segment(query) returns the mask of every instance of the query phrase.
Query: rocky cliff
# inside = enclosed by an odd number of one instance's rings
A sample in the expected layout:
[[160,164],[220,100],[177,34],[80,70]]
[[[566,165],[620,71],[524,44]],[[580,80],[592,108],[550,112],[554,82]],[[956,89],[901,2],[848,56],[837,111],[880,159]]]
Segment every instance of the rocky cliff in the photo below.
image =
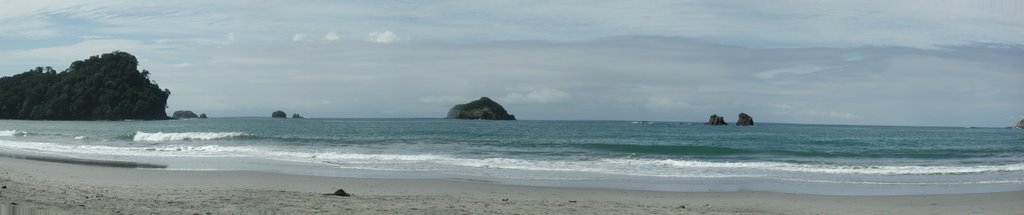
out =
[[486,97],[483,97],[479,99],[465,104],[456,105],[450,109],[447,115],[447,118],[452,119],[470,119],[493,120],[515,120],[515,116],[510,114],[498,103]]
[[1023,119],[1017,123],[1016,128],[1024,128],[1024,119]]

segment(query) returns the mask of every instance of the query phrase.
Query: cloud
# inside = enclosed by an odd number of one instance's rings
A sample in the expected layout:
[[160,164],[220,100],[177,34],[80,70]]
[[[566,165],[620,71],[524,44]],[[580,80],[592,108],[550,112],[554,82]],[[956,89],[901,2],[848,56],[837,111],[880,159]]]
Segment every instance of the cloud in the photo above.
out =
[[229,32],[227,36],[228,40],[229,45],[230,43],[234,43],[236,41],[235,32],[230,32],[230,34]]
[[333,31],[326,33],[324,36],[324,40],[332,41],[336,41],[336,40],[340,39],[340,38],[335,31]]
[[[799,0],[760,4],[738,1],[691,2],[671,1],[629,2],[568,0],[557,3],[513,2],[451,2],[319,1],[297,4],[280,0],[248,5],[232,1],[204,2],[202,8],[189,1],[154,1],[136,2],[69,0],[41,0],[4,4],[0,17],[0,73],[7,76],[41,64],[62,68],[69,62],[118,49],[136,54],[155,79],[172,91],[171,106],[219,108],[221,115],[266,115],[265,110],[287,105],[308,107],[311,115],[341,117],[435,116],[455,104],[484,95],[523,102],[511,108],[523,119],[659,119],[704,120],[710,113],[759,113],[758,120],[785,122],[926,125],[1002,125],[1006,116],[1020,116],[1024,95],[1023,74],[1024,14],[1019,12],[1024,2],[1011,1],[994,4],[871,0],[858,2]],[[300,46],[280,37],[289,34],[299,41],[321,40],[320,33],[296,37],[296,32],[312,32],[318,29],[344,29],[351,32],[369,32],[366,39],[345,44],[326,42]],[[776,114],[778,103],[789,104],[799,116]],[[545,86],[572,96],[560,100],[557,93],[543,92]],[[332,32],[326,32],[321,39],[330,42]],[[377,43],[404,43],[384,47]]]
[[779,75],[789,74],[798,75],[804,75],[823,71],[836,68],[833,66],[827,66],[805,65],[800,65],[798,66],[778,69],[774,69],[761,72],[755,74],[754,76],[758,78],[765,79],[775,79]]
[[400,39],[397,35],[392,32],[388,30],[381,32],[372,32],[368,33],[369,39],[372,42],[377,43],[388,44],[396,42],[400,40]]
[[676,112],[692,110],[698,108],[698,107],[689,103],[675,100],[670,98],[655,96],[651,96],[646,98],[645,107],[652,111],[665,112]]
[[531,91],[525,94],[517,93],[510,93],[503,97],[500,101],[516,104],[546,104],[561,103],[569,101],[572,97],[567,93],[558,89],[548,88],[542,88],[540,89]]
[[460,104],[468,102],[474,100],[469,97],[453,96],[424,96],[417,99],[421,102],[427,103],[444,104]]
[[[1017,56],[1024,55],[1024,49],[973,47],[932,50],[865,47],[859,48],[753,49],[678,38],[644,37],[621,37],[583,42],[522,41],[460,44],[452,43],[413,43],[401,46],[381,46],[368,42],[296,47],[274,38],[232,47],[199,52],[205,59],[188,68],[150,67],[161,86],[173,90],[172,106],[199,106],[211,100],[197,98],[218,96],[235,105],[233,115],[264,115],[258,110],[276,108],[283,104],[303,104],[309,114],[339,117],[431,117],[441,115],[454,104],[464,103],[483,96],[494,98],[523,119],[649,119],[701,121],[711,114],[748,112],[764,122],[893,124],[900,125],[945,125],[967,122],[994,123],[1008,115],[1018,115],[1024,90],[1016,80],[1024,80],[1019,70],[1024,64]],[[755,74],[779,68],[842,67],[842,71],[796,74],[802,72],[779,72],[770,76],[776,79],[799,77],[799,81],[784,85],[767,84]],[[852,51],[866,57],[858,61],[845,60]],[[996,116],[991,119],[961,116]],[[321,100],[332,100],[331,105],[322,105]],[[239,80],[229,84],[219,80]],[[274,88],[258,87],[273,84]]]
[[[696,38],[722,44],[750,47],[841,47],[886,46],[925,48],[936,48],[983,43],[1024,44],[1023,13],[1018,12],[1024,3],[1011,1],[989,4],[948,1],[939,2],[903,1],[870,1],[855,3],[836,1],[797,0],[766,4],[742,2],[699,2],[655,1],[638,4],[630,2],[599,2],[572,0],[532,7],[520,7],[525,2],[341,2],[331,1],[296,4],[288,2],[268,2],[261,4],[242,4],[230,1],[204,3],[205,7],[193,7],[197,3],[188,1],[136,2],[67,0],[63,1],[37,1],[5,5],[0,17],[0,38],[51,38],[63,35],[118,34],[157,37],[211,35],[226,29],[237,32],[259,32],[267,35],[342,27],[369,31],[387,25],[427,41],[476,42],[518,40],[582,41],[608,37],[636,35]],[[400,41],[399,37],[372,37],[370,41],[385,43]],[[418,10],[394,10],[413,6]],[[268,17],[257,20],[240,17]],[[377,35],[389,35],[385,30]]]
[[295,42],[304,41],[307,36],[307,35],[300,33],[295,33],[293,37],[292,36],[292,41]]
[[810,117],[827,118],[831,118],[843,120],[859,120],[864,118],[860,116],[852,113],[838,111],[828,110],[823,110],[813,109],[805,107],[796,107],[792,105],[786,104],[771,104],[772,107],[776,108],[774,114],[795,117],[801,117],[805,118]]
[[96,40],[85,40],[71,45],[50,47],[21,50],[8,53],[13,57],[16,57],[26,61],[49,61],[54,62],[69,63],[76,60],[80,60],[91,56],[114,51],[124,51],[138,54],[147,53],[152,53],[164,48],[165,46],[158,44],[135,40],[109,39],[98,39]]

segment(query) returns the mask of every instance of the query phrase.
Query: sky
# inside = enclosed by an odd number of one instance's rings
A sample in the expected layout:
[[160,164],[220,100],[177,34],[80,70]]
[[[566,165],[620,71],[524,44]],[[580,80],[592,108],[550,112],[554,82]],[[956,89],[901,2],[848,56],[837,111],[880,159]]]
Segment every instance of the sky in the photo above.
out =
[[1007,127],[1024,117],[1024,1],[658,1],[530,1],[230,1],[0,0],[0,76],[10,76],[38,66],[51,66],[61,72],[73,61],[118,50],[134,54],[156,83],[172,92],[167,111],[190,110],[215,117],[269,116],[274,109],[316,118],[442,118],[452,106],[486,96],[500,103],[520,120],[598,120],[705,121],[714,113],[734,122],[738,113],[746,112],[759,122],[837,124]]

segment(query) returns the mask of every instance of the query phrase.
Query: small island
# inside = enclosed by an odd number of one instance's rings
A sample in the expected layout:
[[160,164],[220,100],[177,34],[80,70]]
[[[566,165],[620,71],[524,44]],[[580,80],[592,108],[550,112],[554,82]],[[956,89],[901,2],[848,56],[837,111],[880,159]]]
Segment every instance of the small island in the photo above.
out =
[[179,110],[172,113],[172,118],[175,119],[190,119],[201,118],[205,118],[205,114],[201,116],[197,115],[193,112],[189,110]]
[[1023,119],[1019,121],[1015,127],[1016,128],[1020,128],[1024,129],[1024,119]]
[[170,90],[162,89],[149,78],[150,72],[145,70],[138,70],[138,61],[135,56],[125,52],[115,51],[71,63],[70,67],[62,72],[58,72],[50,67],[39,67],[17,75],[0,78],[0,119],[43,120],[158,120],[169,119],[165,111]]
[[515,116],[508,113],[501,105],[487,97],[481,97],[480,99],[464,104],[456,105],[450,109],[447,115],[447,118],[452,119],[466,119],[489,120],[516,120]]
[[287,114],[283,111],[279,110],[272,112],[272,118],[287,118]]

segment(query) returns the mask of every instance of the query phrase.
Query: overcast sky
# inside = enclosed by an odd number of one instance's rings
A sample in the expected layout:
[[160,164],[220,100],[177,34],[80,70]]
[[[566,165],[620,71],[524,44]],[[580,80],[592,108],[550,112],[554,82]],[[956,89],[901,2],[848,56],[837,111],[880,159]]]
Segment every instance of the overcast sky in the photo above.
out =
[[214,1],[0,0],[0,76],[10,76],[41,65],[63,70],[73,61],[119,49],[136,55],[153,80],[172,91],[168,112],[185,109],[216,116],[266,116],[278,109],[311,117],[443,117],[451,106],[488,95],[521,119],[556,120],[633,120],[706,121],[710,114],[719,114],[734,122],[739,112],[747,112],[760,122],[952,126],[1009,126],[1024,117],[1024,1],[669,1]]

